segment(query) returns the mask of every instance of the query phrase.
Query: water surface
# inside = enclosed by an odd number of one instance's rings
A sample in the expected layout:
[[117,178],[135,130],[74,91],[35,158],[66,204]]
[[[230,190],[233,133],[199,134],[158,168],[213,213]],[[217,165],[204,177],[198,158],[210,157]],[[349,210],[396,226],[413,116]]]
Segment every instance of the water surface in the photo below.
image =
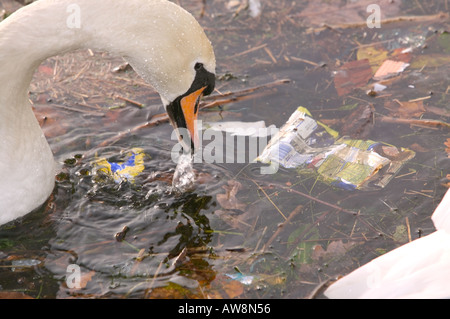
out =
[[[117,139],[117,133],[135,128],[162,111],[157,94],[131,71],[112,72],[123,60],[100,52],[82,51],[47,60],[38,70],[31,87],[30,98],[61,168],[52,197],[42,207],[21,219],[0,227],[0,290],[20,292],[35,298],[75,297],[116,298],[306,298],[321,282],[347,273],[384,253],[435,230],[429,218],[445,192],[450,166],[445,144],[449,129],[383,121],[381,116],[448,121],[449,49],[448,18],[438,19],[433,15],[445,9],[446,1],[434,1],[426,7],[398,1],[383,12],[383,18],[393,20],[378,29],[369,29],[365,24],[365,0],[359,3],[315,5],[309,1],[263,3],[261,15],[253,18],[246,8],[220,1],[206,2],[204,9],[201,1],[181,1],[199,20],[213,43],[217,58],[217,95],[267,84],[282,79],[290,79],[289,83],[255,91],[250,98],[201,111],[200,116],[204,121],[265,121],[267,125],[282,126],[299,105],[308,108],[313,116],[339,132],[413,149],[417,154],[384,189],[375,191],[348,191],[335,188],[319,180],[313,172],[281,169],[275,175],[261,175],[259,163],[201,163],[193,164],[199,180],[194,190],[179,194],[170,187],[176,165],[170,157],[175,142],[171,138],[172,129],[168,123],[136,130]],[[370,84],[338,96],[333,77],[346,62],[357,60],[357,51],[365,46],[391,53],[400,48],[413,47],[411,66],[375,97],[366,94]],[[94,162],[102,157],[114,163],[126,160],[126,151],[139,146],[145,154],[145,169],[131,182],[118,183],[96,171]],[[386,106],[423,97],[426,110],[420,114],[397,114]],[[374,107],[374,116],[370,124],[349,125],[351,112],[370,104]],[[70,288],[66,281],[70,264],[79,266],[82,288]],[[412,21],[394,20],[399,15],[422,16]],[[353,27],[342,27],[347,20],[357,21]],[[345,19],[331,20],[340,12]],[[340,27],[323,27],[324,21],[331,25]],[[236,148],[235,153],[248,151]]]

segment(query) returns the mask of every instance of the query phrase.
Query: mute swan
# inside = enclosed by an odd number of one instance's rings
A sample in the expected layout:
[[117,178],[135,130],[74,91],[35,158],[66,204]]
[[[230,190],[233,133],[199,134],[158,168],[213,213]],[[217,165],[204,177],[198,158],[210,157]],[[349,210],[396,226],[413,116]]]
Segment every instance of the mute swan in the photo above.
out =
[[27,96],[29,86],[35,69],[48,57],[82,48],[88,48],[108,52],[124,57],[133,67],[137,73],[157,90],[182,143],[182,135],[177,129],[186,128],[190,133],[191,141],[187,147],[193,147],[197,140],[195,121],[198,113],[198,102],[202,95],[211,94],[215,84],[215,58],[212,46],[201,27],[192,15],[178,6],[165,0],[40,0],[17,11],[0,23],[0,225],[24,215],[41,205],[53,191],[56,167],[52,152],[37,122]]
[[325,295],[330,298],[450,298],[450,190],[447,190],[446,194],[433,214],[432,219],[437,231],[429,235],[415,240],[377,258],[334,283],[325,291]]

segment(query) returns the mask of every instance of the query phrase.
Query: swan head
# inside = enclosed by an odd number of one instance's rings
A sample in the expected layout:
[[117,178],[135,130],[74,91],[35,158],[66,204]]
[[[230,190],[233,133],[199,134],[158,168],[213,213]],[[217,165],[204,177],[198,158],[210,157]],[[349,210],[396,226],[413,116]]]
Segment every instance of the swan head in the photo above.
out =
[[183,94],[179,96],[169,103],[166,102],[166,110],[172,124],[176,130],[180,143],[188,150],[194,150],[199,144],[197,128],[197,120],[199,109],[199,104],[200,100],[203,95],[209,95],[214,90],[215,82],[215,74],[207,70],[202,62],[198,62],[194,64],[195,76],[189,89]]
[[[199,23],[189,12],[172,2],[165,0],[80,0],[75,1],[69,0],[43,0],[37,1],[17,12],[2,23],[3,28],[0,37],[0,44],[3,36],[5,41],[13,42],[16,46],[11,55],[16,51],[22,56],[24,61],[29,61],[32,67],[25,66],[30,70],[48,57],[81,48],[87,48],[105,51],[125,58],[133,68],[144,80],[152,85],[159,94],[180,141],[185,150],[192,150],[198,143],[196,122],[200,97],[214,91],[216,62],[212,45]],[[79,16],[79,25],[71,27],[69,18],[78,12]],[[29,50],[31,39],[34,39],[39,50]],[[22,41],[13,40],[17,37],[27,35]],[[74,13],[70,10],[74,5],[77,9]],[[26,73],[29,78],[33,75],[31,71]],[[19,19],[28,23],[16,23]]]
[[202,96],[210,94],[214,90],[216,61],[213,48],[202,27],[192,15],[174,3],[162,0],[153,0],[141,5],[137,11],[133,13],[135,19],[122,24],[120,33],[115,35],[114,42],[119,43],[120,52],[142,78],[151,84],[160,95],[169,117],[171,123],[177,133],[179,141],[185,150],[193,150],[198,144],[198,138],[196,122],[199,108],[199,102]]

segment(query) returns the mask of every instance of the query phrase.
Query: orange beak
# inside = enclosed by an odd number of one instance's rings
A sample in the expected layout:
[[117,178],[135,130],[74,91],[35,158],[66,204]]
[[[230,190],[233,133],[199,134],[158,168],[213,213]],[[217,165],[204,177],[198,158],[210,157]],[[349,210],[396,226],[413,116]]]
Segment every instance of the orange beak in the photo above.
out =
[[197,148],[199,144],[199,141],[197,127],[197,120],[199,108],[199,102],[204,90],[206,89],[206,86],[182,98],[180,102],[184,118],[186,123],[186,127],[188,130],[195,148]]

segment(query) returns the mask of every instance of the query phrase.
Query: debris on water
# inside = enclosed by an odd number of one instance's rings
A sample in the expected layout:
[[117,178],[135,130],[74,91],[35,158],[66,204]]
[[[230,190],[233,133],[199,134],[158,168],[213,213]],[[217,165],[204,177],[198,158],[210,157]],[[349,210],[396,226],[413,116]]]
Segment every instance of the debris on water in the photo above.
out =
[[169,281],[182,287],[190,289],[194,289],[198,288],[199,284],[200,283],[196,280],[185,277],[186,276],[174,275],[176,276],[171,277]]
[[374,80],[383,80],[396,75],[404,71],[410,64],[402,61],[385,60],[383,63],[377,71],[374,76]]
[[129,231],[129,227],[125,225],[120,232],[117,232],[114,236],[115,239],[120,242],[124,240],[127,232]]
[[348,62],[341,66],[335,75],[334,80],[335,87],[337,92],[339,96],[345,95],[357,88],[365,86],[372,77],[372,69],[368,59],[362,59]]
[[386,89],[388,87],[379,83],[375,83],[373,87],[373,91],[377,92],[377,93],[382,91]]
[[232,274],[225,274],[225,275],[233,280],[236,280],[240,282],[245,285],[249,285],[253,282],[255,277],[250,275],[245,275],[239,272],[238,273]]
[[127,62],[124,63],[113,68],[112,71],[114,73],[118,73],[127,71],[132,69],[131,65]]
[[11,264],[13,265],[11,266],[16,266],[11,268],[12,271],[20,270],[22,268],[26,268],[36,266],[42,263],[40,262],[42,261],[35,259],[21,259],[17,260],[13,260]]
[[313,169],[324,182],[337,187],[350,190],[356,189],[365,190],[384,188],[406,162],[415,156],[415,152],[408,149],[400,148],[381,142],[366,140],[351,139],[345,136],[338,138],[338,133],[322,123],[313,119],[307,108],[299,107],[291,116],[287,122],[271,140],[257,160],[264,163],[279,162],[283,167],[300,169],[307,168]]
[[261,137],[271,136],[275,129],[275,125],[271,125],[268,127],[266,127],[265,121],[246,122],[238,121],[228,121],[226,122],[212,122],[204,123],[203,128],[210,129],[215,131],[226,132],[231,134],[231,136],[238,136]]
[[254,18],[258,17],[261,13],[261,5],[260,0],[249,0],[249,10],[250,16]]
[[135,177],[139,175],[145,168],[144,163],[144,157],[147,155],[144,153],[142,148],[134,148],[130,151],[126,153],[127,157],[126,161],[122,162],[111,162],[104,158],[97,159],[94,164],[96,172],[100,172],[104,174],[113,178],[116,183],[120,183],[126,180],[132,182],[134,181]]

